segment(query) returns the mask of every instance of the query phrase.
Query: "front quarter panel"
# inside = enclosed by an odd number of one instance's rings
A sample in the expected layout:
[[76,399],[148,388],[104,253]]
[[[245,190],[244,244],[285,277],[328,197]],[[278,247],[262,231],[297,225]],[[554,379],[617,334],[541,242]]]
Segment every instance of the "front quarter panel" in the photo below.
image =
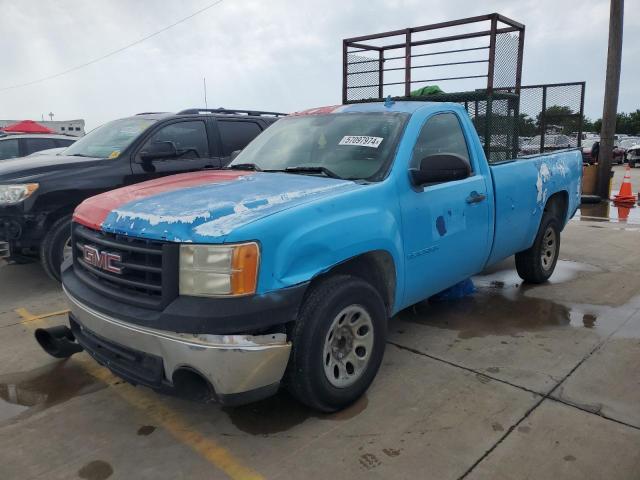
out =
[[396,301],[402,293],[402,245],[398,222],[398,206],[392,183],[388,180],[380,183],[364,185],[357,189],[336,194],[265,218],[234,231],[225,241],[230,243],[258,239],[261,245],[261,260],[258,287],[258,293],[264,293],[306,282],[336,265],[361,254],[381,250],[388,252],[394,260],[398,282],[396,289]]

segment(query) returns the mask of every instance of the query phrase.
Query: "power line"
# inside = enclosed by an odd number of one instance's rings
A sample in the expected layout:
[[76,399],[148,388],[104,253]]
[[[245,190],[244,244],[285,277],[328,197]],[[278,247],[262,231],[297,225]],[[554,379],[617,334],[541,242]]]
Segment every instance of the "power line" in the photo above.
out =
[[10,86],[0,88],[0,92],[29,86],[56,78],[65,75],[101,61],[139,44],[168,30],[223,2],[225,0],[218,0],[201,9],[175,22],[140,39],[97,58],[71,68],[64,71],[35,80]]

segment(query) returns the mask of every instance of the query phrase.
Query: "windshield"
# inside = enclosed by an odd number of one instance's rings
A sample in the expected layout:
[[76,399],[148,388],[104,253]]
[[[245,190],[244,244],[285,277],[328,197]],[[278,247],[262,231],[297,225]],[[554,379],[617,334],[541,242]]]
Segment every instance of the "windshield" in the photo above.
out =
[[147,128],[157,121],[141,118],[127,118],[125,119],[115,120],[97,128],[78,140],[66,149],[63,154],[71,156],[81,156],[101,158],[117,158],[124,149]]
[[364,179],[376,181],[382,178],[386,172],[408,114],[380,112],[376,113],[349,113],[322,115],[296,116],[287,117],[278,121],[261,134],[245,148],[230,166],[246,164],[253,164],[256,169],[267,171],[291,171],[297,169],[297,173],[322,174],[321,170],[325,169],[338,177],[351,180]]

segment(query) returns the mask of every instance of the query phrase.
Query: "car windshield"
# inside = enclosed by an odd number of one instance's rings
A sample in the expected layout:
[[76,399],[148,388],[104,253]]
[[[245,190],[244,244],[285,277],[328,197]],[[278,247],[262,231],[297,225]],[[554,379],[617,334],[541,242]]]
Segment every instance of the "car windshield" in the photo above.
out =
[[581,146],[584,148],[591,148],[596,141],[599,141],[596,139],[585,139],[587,140],[583,140]]
[[142,132],[157,121],[155,120],[140,118],[127,118],[125,119],[115,120],[97,128],[78,140],[64,151],[64,155],[103,158],[117,158],[124,149]]
[[291,116],[280,120],[270,127],[249,144],[229,166],[239,168],[245,165],[262,171],[289,171],[293,173],[313,174],[332,176],[353,180],[365,180],[376,181],[381,179],[387,171],[399,137],[408,117],[407,113],[376,112],[378,113],[349,113],[322,115]]

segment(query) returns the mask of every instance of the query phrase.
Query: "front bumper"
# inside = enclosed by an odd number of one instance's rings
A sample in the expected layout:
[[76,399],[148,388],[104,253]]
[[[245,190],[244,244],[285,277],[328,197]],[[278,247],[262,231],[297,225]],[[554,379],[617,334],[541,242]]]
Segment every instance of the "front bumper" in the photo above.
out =
[[28,250],[37,250],[45,233],[45,216],[25,215],[10,207],[0,208],[0,242],[6,242],[12,252],[19,253]]
[[275,393],[287,366],[291,345],[283,333],[259,335],[220,335],[175,333],[132,324],[93,309],[75,298],[65,289],[70,309],[70,322],[79,343],[100,363],[111,369],[114,373],[135,384],[143,384],[157,390],[171,390],[173,374],[180,369],[188,369],[202,375],[210,384],[218,401],[223,404],[235,404],[253,401]]

